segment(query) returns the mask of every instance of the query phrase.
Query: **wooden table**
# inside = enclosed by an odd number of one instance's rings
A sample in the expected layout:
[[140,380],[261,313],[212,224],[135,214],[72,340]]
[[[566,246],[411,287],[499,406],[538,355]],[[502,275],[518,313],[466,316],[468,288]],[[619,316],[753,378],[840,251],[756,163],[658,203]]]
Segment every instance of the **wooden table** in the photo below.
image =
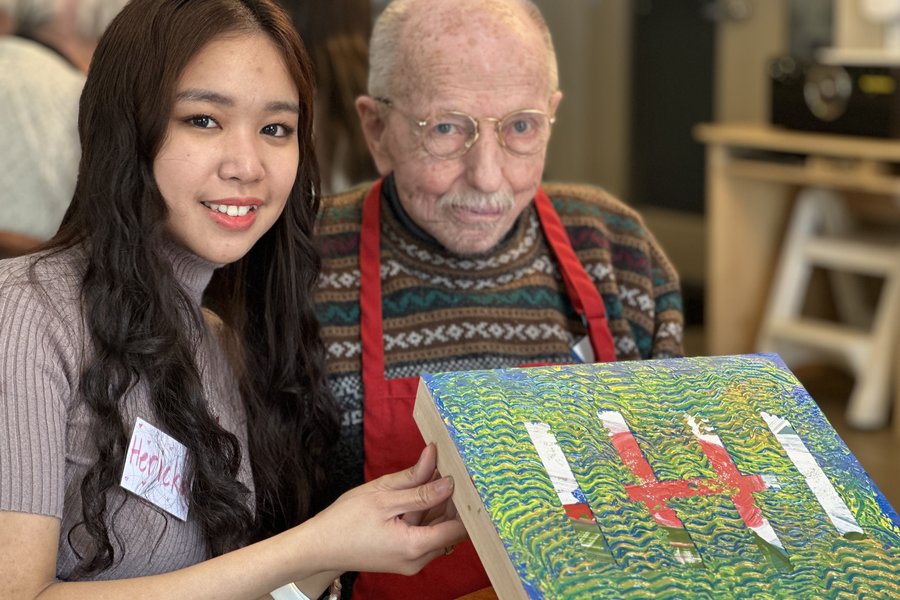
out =
[[847,192],[874,194],[896,209],[900,195],[900,141],[791,131],[756,124],[702,124],[695,127],[694,137],[707,146],[706,172],[707,264],[705,323],[707,353],[713,355],[753,352],[782,237],[797,189],[804,186],[826,187]]

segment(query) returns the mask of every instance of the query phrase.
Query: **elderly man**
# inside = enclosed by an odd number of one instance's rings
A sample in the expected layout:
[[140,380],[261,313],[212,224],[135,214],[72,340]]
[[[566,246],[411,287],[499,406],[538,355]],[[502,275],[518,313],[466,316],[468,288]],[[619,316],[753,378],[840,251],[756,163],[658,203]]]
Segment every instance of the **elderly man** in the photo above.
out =
[[[423,372],[500,368],[532,364],[625,360],[676,356],[682,353],[682,306],[678,279],[668,259],[634,211],[598,188],[572,185],[540,185],[546,148],[561,95],[551,37],[538,10],[528,0],[394,0],[378,18],[370,44],[369,95],[357,99],[357,108],[372,156],[383,180],[325,200],[318,228],[324,265],[317,301],[329,360],[329,380],[345,411],[342,442],[335,454],[335,473],[341,489],[410,462],[423,444],[411,415],[418,375]],[[357,597],[453,598],[489,584],[469,543],[412,577],[361,574],[354,587]]]

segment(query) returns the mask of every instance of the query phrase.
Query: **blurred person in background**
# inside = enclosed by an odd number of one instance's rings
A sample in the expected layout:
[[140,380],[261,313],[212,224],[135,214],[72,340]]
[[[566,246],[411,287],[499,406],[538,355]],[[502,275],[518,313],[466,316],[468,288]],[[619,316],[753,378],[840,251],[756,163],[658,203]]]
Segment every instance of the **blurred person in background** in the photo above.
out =
[[0,31],[7,31],[0,39],[0,128],[5,132],[0,154],[0,258],[22,254],[49,238],[55,233],[70,202],[75,186],[80,149],[76,127],[79,99],[93,52],[103,31],[127,0],[0,0]]
[[308,50],[316,73],[317,91],[315,116],[316,144],[322,179],[321,184],[323,193],[335,193],[376,177],[377,172],[369,153],[355,109],[356,98],[366,93],[368,72],[368,43],[372,26],[372,10],[370,0],[279,0],[290,15]]

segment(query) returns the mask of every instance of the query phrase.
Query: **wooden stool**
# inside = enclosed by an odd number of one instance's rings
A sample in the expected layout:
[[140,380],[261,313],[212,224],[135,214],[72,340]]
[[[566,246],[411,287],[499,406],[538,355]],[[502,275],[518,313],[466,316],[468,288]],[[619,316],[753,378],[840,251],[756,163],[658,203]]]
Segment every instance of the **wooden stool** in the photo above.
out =
[[[857,230],[840,193],[828,189],[808,188],[799,192],[790,221],[761,328],[758,347],[761,352],[778,352],[788,365],[798,365],[810,360],[823,359],[841,363],[853,373],[855,382],[847,410],[847,420],[852,426],[862,429],[878,428],[886,424],[890,410],[891,382],[900,367],[900,229],[896,228],[879,234]],[[801,315],[808,284],[814,266],[826,270],[832,285],[841,322],[833,322]],[[874,314],[853,278],[854,274],[874,276],[884,280]]]

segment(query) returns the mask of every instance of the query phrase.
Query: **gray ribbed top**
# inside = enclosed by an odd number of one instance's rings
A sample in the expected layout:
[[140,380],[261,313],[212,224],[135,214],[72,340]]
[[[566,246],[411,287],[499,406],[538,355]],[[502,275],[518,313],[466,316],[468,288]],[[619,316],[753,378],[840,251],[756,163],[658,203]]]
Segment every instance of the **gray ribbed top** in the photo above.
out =
[[[88,438],[90,415],[76,394],[83,366],[93,353],[90,341],[85,339],[85,325],[78,288],[85,258],[78,247],[38,262],[35,282],[28,280],[33,256],[0,261],[0,510],[50,515],[61,519],[57,577],[69,580],[78,560],[72,546],[83,549],[88,539],[76,529],[71,545],[67,537],[72,525],[80,521],[80,482],[87,467],[95,461],[96,450]],[[109,494],[109,507],[124,506],[110,519],[121,544],[111,535],[118,563],[97,578],[116,579],[155,574],[187,566],[206,558],[205,545],[190,515],[185,523],[150,506],[146,501],[118,487]],[[195,355],[210,406],[222,426],[238,435],[246,458],[246,420],[235,377],[215,336],[206,329],[197,335]],[[198,305],[215,267],[182,249],[169,250],[176,276]],[[150,410],[145,382],[138,382],[125,399],[126,422],[131,429],[137,417],[159,426]],[[241,480],[252,489],[249,465],[245,459],[241,469]]]

